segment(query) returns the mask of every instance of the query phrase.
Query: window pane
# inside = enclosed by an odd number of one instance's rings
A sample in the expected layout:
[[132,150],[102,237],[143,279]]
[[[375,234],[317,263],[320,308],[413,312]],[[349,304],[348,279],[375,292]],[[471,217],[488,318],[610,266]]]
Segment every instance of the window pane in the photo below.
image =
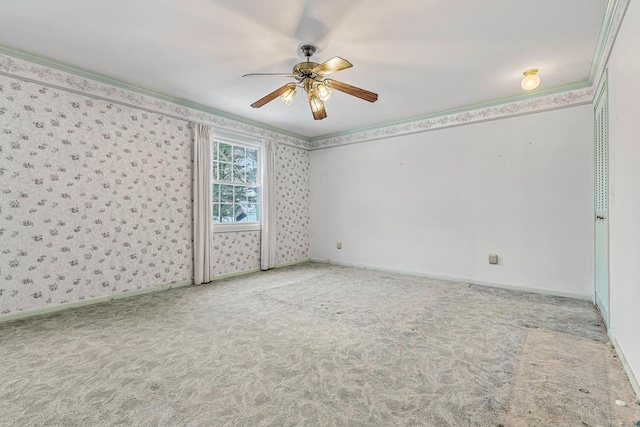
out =
[[246,192],[247,200],[250,203],[257,203],[258,201],[258,189],[249,187]]
[[247,148],[246,160],[246,164],[249,166],[253,166],[257,167],[258,161],[258,151],[257,149]]
[[218,173],[218,179],[221,181],[232,181],[232,165],[229,163],[224,163],[220,162],[219,164]]
[[237,182],[245,182],[246,176],[246,167],[244,166],[237,165],[233,165],[233,177],[232,181]]
[[214,203],[213,206],[213,222],[216,223],[220,223],[220,205]]
[[234,192],[234,186],[232,185],[220,185],[220,202],[223,203],[233,203],[234,199],[233,200]]
[[245,182],[257,183],[258,175],[258,150],[256,149],[247,148],[247,181]]
[[259,205],[257,204],[249,204],[246,209],[247,219],[247,221],[251,222],[255,222],[259,221]]
[[245,202],[246,204],[247,198],[247,192],[248,188],[244,186],[235,186],[235,200],[234,200],[236,203],[240,203]]
[[221,222],[224,223],[229,223],[234,222],[233,209],[233,204],[221,204],[220,206]]
[[217,180],[218,178],[219,163],[215,161],[214,160],[213,165],[212,176],[214,180]]
[[223,142],[219,142],[218,152],[219,158],[220,161],[231,162],[232,145],[224,143]]
[[243,165],[247,164],[246,163],[246,151],[245,147],[233,146],[233,163]]
[[215,204],[215,203],[219,203],[220,199],[220,185],[218,184],[213,184],[212,202]]
[[244,209],[244,207],[240,204],[236,204],[235,207],[235,218],[236,222],[247,222],[247,214]]
[[259,222],[260,188],[246,185],[248,183],[257,185],[260,181],[259,171],[260,149],[247,147],[219,141],[212,141],[213,161],[212,214],[214,223]]
[[247,166],[246,170],[247,176],[246,181],[244,182],[251,183],[257,183],[258,174],[258,170],[257,165],[255,166]]

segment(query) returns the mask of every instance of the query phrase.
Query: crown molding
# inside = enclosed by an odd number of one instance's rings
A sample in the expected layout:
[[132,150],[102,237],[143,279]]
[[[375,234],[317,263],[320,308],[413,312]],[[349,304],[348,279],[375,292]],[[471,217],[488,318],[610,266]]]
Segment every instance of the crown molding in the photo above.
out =
[[607,6],[591,66],[589,80],[593,86],[598,87],[606,67],[618,33],[627,10],[630,0],[609,0]]
[[590,70],[588,80],[584,82],[546,90],[481,104],[477,104],[448,111],[432,114],[408,121],[392,123],[314,138],[310,142],[310,149],[314,150],[416,133],[449,127],[486,121],[592,103],[595,92],[603,75],[630,0],[608,0]]
[[29,81],[47,86],[109,101],[188,121],[204,123],[222,129],[244,134],[256,138],[270,140],[299,148],[308,149],[308,141],[303,137],[257,123],[223,113],[205,106],[138,87],[103,76],[58,63],[6,47],[0,45],[0,74],[10,77]]
[[608,0],[592,62],[588,81],[534,92],[431,114],[398,122],[388,123],[340,133],[309,138],[236,116],[199,104],[153,91],[6,47],[0,46],[0,74],[135,107],[189,121],[199,122],[256,138],[265,139],[307,150],[314,150],[416,133],[491,120],[499,119],[591,103],[597,86],[604,72],[618,32],[630,0]]
[[583,88],[545,96],[497,105],[444,114],[437,114],[432,117],[383,127],[363,130],[353,133],[315,140],[310,143],[312,150],[387,138],[395,136],[414,134],[432,130],[510,117],[591,103],[593,98],[594,90],[593,85]]

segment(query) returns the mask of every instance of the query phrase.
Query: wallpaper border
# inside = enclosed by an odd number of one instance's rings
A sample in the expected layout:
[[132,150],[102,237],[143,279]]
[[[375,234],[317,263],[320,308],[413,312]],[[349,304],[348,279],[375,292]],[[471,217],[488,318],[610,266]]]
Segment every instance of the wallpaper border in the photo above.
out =
[[[30,59],[16,57],[19,52],[0,47],[0,73],[19,79],[24,79],[58,88],[96,97],[188,121],[200,122],[258,138],[269,139],[279,143],[307,150],[313,150],[369,141],[451,127],[575,106],[592,102],[595,90],[602,76],[630,0],[609,0],[588,79],[587,87],[570,89],[559,93],[534,95],[529,98],[509,101],[508,99],[491,106],[472,105],[447,112],[439,112],[404,122],[383,124],[376,126],[307,140],[239,121],[159,98],[161,94],[154,93],[128,85],[132,89],[127,89],[76,74],[81,71],[68,67],[72,72],[55,69],[51,66],[33,61],[40,58],[25,53]],[[42,58],[40,62],[56,64]]]
[[312,150],[369,141],[445,128],[491,120],[501,119],[526,114],[541,112],[591,103],[595,90],[593,86],[565,92],[557,94],[481,108],[473,109],[464,112],[438,115],[429,118],[373,129],[366,129],[360,132],[323,139],[315,140],[310,143]]
[[272,140],[279,143],[309,150],[309,143],[304,140],[221,116],[185,106],[132,90],[123,88],[69,72],[58,70],[49,66],[13,56],[4,51],[8,49],[0,49],[0,73],[12,78],[21,79],[88,96],[96,97],[105,100],[191,122],[199,122],[246,135],[256,138]]
[[310,150],[322,149],[344,145],[358,143],[456,126],[493,120],[575,106],[591,103],[603,74],[620,28],[630,0],[609,0],[606,7],[605,15],[597,43],[588,78],[583,88],[575,87],[561,92],[518,100],[501,102],[497,101],[495,105],[487,106],[472,105],[456,109],[450,112],[439,112],[410,121],[388,124],[312,139],[310,143]]

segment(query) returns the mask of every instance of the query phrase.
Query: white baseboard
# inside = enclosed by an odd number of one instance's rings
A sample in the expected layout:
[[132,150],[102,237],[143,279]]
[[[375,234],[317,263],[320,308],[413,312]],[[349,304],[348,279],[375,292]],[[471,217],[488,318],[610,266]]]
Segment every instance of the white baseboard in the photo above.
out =
[[636,402],[640,404],[640,386],[638,378],[636,378],[624,354],[615,337],[609,329],[608,334],[609,339],[613,346],[627,376],[635,393],[636,397]]
[[374,270],[392,273],[402,274],[454,282],[459,282],[498,288],[528,292],[556,296],[567,297],[576,299],[593,301],[593,294],[582,294],[529,287],[516,284],[480,281],[470,278],[443,275],[439,275],[413,271],[381,267],[355,263],[338,262],[327,259],[323,259],[311,258],[311,262],[327,264],[331,264],[348,267]]

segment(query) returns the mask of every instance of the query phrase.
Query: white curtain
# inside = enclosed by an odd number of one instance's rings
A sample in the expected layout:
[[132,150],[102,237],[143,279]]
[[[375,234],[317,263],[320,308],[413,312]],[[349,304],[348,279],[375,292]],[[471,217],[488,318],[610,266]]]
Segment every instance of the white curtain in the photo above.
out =
[[212,218],[212,161],[211,138],[211,127],[193,122],[192,126],[194,138],[193,149],[193,213],[194,271],[194,284],[208,283],[213,279],[212,266],[212,232],[211,228]]
[[276,201],[275,178],[276,169],[275,144],[273,141],[267,140],[263,142],[262,157],[262,196],[261,203],[262,207],[261,214],[261,270],[267,270],[275,267],[276,263]]

